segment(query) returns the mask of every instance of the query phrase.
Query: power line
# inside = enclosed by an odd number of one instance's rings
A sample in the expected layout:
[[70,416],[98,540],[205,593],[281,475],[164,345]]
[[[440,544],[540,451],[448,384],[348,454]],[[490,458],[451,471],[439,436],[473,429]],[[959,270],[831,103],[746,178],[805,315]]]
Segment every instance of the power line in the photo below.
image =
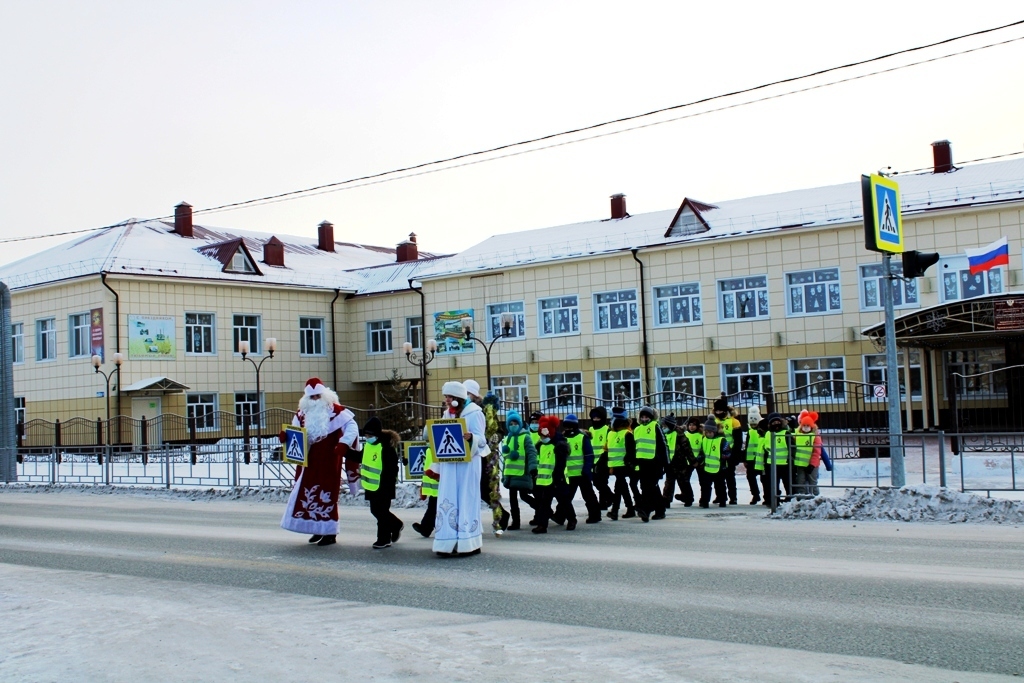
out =
[[[193,215],[225,211],[250,206],[269,204],[346,189],[353,189],[486,162],[618,134],[740,107],[869,77],[1018,41],[1024,37],[1010,39],[889,68],[708,110],[533,148],[437,168],[428,168],[494,153],[649,117],[765,89],[867,64],[998,31],[1024,24],[1024,20],[960,35],[938,41],[808,73],[654,110],[477,151],[317,186],[192,211]],[[0,239],[0,243],[14,242],[98,231],[121,226],[122,222],[101,227],[41,235]],[[168,215],[148,220],[165,220],[174,216]],[[1016,152],[986,159],[1012,156]]]

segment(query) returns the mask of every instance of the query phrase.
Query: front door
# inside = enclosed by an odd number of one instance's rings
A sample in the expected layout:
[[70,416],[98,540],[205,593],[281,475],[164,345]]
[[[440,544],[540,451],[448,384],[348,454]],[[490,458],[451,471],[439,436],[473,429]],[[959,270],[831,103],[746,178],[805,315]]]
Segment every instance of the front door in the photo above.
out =
[[143,441],[140,421],[144,416],[147,421],[147,432],[145,441],[149,445],[159,445],[162,441],[162,435],[161,420],[157,419],[162,413],[162,397],[157,396],[153,397],[132,397],[132,417],[136,422],[136,427],[134,431],[134,444],[139,446]]

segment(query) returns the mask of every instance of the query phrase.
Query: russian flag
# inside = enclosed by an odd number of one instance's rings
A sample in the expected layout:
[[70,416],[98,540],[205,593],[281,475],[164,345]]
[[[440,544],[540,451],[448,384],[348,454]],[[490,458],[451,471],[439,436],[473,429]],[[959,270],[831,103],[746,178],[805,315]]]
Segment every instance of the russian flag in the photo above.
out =
[[997,267],[1009,265],[1008,238],[1004,237],[980,249],[966,249],[971,276]]

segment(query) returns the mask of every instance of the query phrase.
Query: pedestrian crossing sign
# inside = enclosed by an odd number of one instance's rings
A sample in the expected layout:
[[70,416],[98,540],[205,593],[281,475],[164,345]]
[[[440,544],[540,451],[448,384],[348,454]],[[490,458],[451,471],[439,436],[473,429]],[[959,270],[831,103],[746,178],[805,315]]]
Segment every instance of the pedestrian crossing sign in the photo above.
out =
[[865,221],[865,244],[867,249],[879,252],[900,253],[904,252],[904,237],[901,216],[900,196],[898,184],[894,180],[878,175],[862,176],[862,198]]
[[426,454],[429,447],[429,443],[425,441],[410,441],[402,443],[403,447],[405,467],[405,480],[421,480],[426,467]]
[[446,418],[448,419],[427,420],[427,428],[430,444],[437,462],[467,462],[471,460],[471,452],[466,440],[467,430],[465,420],[461,418]]
[[308,440],[306,430],[302,427],[291,425],[282,425],[282,430],[285,436],[283,454],[283,458],[284,462],[294,465],[300,465],[304,467],[308,465]]

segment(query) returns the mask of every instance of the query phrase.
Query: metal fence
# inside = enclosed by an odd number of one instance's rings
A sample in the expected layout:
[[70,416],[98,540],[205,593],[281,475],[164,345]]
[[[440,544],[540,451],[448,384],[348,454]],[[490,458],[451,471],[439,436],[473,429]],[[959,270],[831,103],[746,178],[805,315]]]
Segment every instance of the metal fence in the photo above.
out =
[[971,432],[1015,431],[1024,427],[1024,366],[1016,365],[972,374],[950,373],[947,378],[947,392],[952,431],[964,433]]

